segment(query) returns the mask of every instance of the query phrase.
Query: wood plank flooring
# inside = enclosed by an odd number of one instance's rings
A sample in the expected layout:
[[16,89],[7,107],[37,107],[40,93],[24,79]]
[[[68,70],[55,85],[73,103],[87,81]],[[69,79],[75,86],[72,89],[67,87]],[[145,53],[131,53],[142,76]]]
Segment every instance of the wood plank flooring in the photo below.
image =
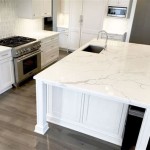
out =
[[28,80],[25,84],[18,88],[14,88],[0,95],[0,150],[119,150],[119,147],[111,144],[89,136],[52,124],[50,124],[50,129],[44,136],[37,134],[33,132],[36,122],[36,101],[35,84],[35,80]]

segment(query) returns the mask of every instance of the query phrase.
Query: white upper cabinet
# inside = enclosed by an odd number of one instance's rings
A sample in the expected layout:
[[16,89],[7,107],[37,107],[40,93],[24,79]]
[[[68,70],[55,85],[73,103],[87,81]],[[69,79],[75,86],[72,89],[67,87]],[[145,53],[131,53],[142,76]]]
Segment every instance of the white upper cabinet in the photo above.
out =
[[53,16],[52,15],[52,8],[51,10],[52,6],[52,0],[43,0],[43,5],[42,16],[47,17]]
[[129,5],[130,0],[109,0],[108,5],[111,6],[117,6],[124,7],[128,7]]
[[17,0],[17,12],[18,16],[22,18],[33,19],[44,17],[47,16],[45,17],[51,16],[51,0]]
[[61,13],[69,13],[69,6],[70,0],[61,0]]

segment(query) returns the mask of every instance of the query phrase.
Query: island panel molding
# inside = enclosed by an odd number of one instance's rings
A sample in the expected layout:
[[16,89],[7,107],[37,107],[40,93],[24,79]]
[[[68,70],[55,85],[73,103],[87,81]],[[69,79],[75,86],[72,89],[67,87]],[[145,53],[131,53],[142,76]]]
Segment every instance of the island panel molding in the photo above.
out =
[[[84,93],[74,90],[71,89],[58,87],[49,85],[50,84],[45,84],[46,95],[47,107],[47,111],[46,115],[47,117],[47,121],[51,122],[55,124],[70,128],[71,129],[76,130],[85,134],[87,134],[104,140],[121,146],[123,137],[123,131],[126,117],[128,108],[128,105],[117,102],[111,100],[105,99],[102,97],[88,95]],[[37,126],[35,132],[39,132]],[[39,94],[38,97],[40,97]],[[44,129],[44,124],[43,127]]]

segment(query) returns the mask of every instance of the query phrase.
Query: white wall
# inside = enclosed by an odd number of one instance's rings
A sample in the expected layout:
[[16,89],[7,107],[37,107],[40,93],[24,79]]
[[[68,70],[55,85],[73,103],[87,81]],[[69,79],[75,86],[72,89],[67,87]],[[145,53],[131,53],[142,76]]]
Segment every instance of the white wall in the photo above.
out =
[[15,0],[0,0],[0,38],[3,38],[19,34],[25,35],[32,32],[36,32],[42,30],[43,28],[43,20],[41,19],[36,19],[32,20],[26,19],[22,19],[17,17],[16,7],[16,3]]
[[15,2],[14,4],[13,0],[0,0],[0,38],[2,38],[10,36],[14,34],[16,21],[16,14],[14,9],[15,7]]
[[122,19],[123,18],[110,17],[106,17],[104,20],[103,29],[110,33],[114,33],[118,34],[116,33],[120,34],[126,32],[127,32],[128,28],[128,22],[129,20],[124,18]]

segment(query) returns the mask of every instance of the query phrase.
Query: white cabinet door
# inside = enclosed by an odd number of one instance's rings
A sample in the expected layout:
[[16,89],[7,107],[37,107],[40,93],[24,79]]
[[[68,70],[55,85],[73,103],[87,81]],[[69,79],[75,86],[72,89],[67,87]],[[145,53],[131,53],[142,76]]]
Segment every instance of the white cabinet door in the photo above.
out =
[[44,18],[45,17],[51,17],[52,15],[52,0],[43,0],[43,10],[42,10]]
[[57,31],[60,32],[59,37],[59,47],[64,49],[68,49],[68,29],[66,28],[59,27],[58,26]]
[[52,15],[52,0],[17,0],[17,13],[19,17],[24,18],[31,19],[45,17],[51,17]]
[[17,15],[22,18],[32,19],[37,18],[43,17],[42,16],[42,12],[43,0],[17,0]]
[[42,49],[41,58],[41,64],[42,68],[43,68],[51,64],[58,59],[59,55],[59,48],[58,35],[54,35],[54,36],[49,37],[45,39],[41,40],[41,51]]
[[104,17],[106,9],[107,4],[107,0],[83,0],[83,21],[81,29],[81,43],[80,47],[81,46],[88,42],[94,38],[96,38],[99,31],[102,30]]
[[80,17],[82,13],[82,0],[73,0],[75,1],[71,1],[70,4],[70,9],[69,24],[69,49],[71,50],[75,50],[79,48],[80,44],[80,36],[81,28]]
[[125,109],[125,107],[127,111],[127,107],[124,106],[124,104],[109,100],[100,98],[95,96],[86,96],[85,100],[85,104],[83,120],[83,124],[84,124],[90,128],[92,130],[103,133],[104,135],[108,135],[112,136],[116,138],[117,137],[121,139],[125,121],[126,115],[126,113],[124,113]]
[[79,0],[77,1],[70,1],[70,14],[69,19],[70,17],[69,30],[69,49],[71,50],[75,50],[79,48],[81,46],[88,42],[92,39],[96,37],[97,37],[98,31],[102,30],[104,16],[105,14],[107,4],[107,0]]
[[32,0],[32,6],[33,14],[32,18],[38,18],[42,16],[42,10],[43,0]]
[[68,49],[68,34],[66,33],[60,33],[59,38],[59,44],[60,48],[67,49]]
[[1,61],[0,62],[0,93],[4,92],[5,90],[6,89],[11,86],[14,82],[14,75],[12,61],[11,59],[6,59]]
[[52,92],[50,91],[48,92],[52,93],[52,97],[49,97],[51,102],[51,105],[50,110],[48,110],[53,117],[58,119],[61,120],[69,122],[76,122],[76,123],[80,122],[81,116],[81,109],[82,97],[82,93],[77,92],[69,89],[65,89],[57,87],[53,87]]

